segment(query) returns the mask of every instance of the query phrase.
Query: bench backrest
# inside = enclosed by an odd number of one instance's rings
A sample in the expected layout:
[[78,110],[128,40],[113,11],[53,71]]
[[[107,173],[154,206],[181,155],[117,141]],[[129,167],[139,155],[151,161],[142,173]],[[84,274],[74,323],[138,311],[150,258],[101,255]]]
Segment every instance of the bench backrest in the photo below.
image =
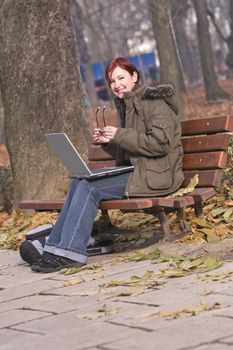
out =
[[[211,117],[200,119],[186,120],[181,122],[182,126],[182,141],[184,152],[183,165],[183,169],[185,176],[183,186],[186,186],[190,180],[195,174],[199,174],[199,182],[197,187],[219,187],[221,180],[223,170],[227,164],[227,151],[229,144],[230,136],[231,138],[230,132],[233,132],[233,116],[221,116],[219,117]],[[115,162],[111,156],[105,152],[98,146],[92,145],[89,150],[89,164],[90,168],[100,168],[106,166],[111,166],[115,164]]]

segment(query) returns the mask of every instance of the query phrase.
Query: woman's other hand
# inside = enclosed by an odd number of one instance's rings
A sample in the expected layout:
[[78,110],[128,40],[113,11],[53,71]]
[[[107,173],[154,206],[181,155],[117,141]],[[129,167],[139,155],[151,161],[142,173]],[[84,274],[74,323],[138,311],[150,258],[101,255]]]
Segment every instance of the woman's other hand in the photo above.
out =
[[105,128],[104,126],[103,133],[104,137],[108,138],[110,140],[114,139],[115,133],[116,135],[117,128],[112,126],[106,126]]
[[97,128],[95,128],[94,131],[93,135],[93,139],[94,143],[100,143],[98,144],[104,143],[108,143],[110,140],[110,138],[106,137],[106,136],[103,129]]

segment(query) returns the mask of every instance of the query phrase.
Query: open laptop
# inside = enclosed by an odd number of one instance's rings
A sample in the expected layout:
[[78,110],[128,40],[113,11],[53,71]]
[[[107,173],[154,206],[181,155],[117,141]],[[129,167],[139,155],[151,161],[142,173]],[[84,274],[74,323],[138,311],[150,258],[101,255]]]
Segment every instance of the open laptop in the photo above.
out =
[[53,150],[67,169],[71,177],[76,177],[82,179],[95,179],[101,177],[111,176],[123,173],[132,171],[134,168],[134,166],[126,166],[108,167],[91,171],[86,164],[65,133],[54,133],[50,134],[45,134],[46,139]]

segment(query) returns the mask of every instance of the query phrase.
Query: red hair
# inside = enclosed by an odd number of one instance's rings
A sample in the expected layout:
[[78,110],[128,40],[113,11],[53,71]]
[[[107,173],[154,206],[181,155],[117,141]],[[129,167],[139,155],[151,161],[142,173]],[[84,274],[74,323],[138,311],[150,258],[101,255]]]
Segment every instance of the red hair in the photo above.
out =
[[132,62],[127,59],[122,57],[118,57],[118,58],[111,60],[105,70],[105,76],[106,80],[110,86],[110,84],[111,74],[116,67],[119,67],[129,72],[130,75],[133,75],[134,72],[136,72],[138,76],[137,83],[140,79],[140,77],[138,69],[132,64]]

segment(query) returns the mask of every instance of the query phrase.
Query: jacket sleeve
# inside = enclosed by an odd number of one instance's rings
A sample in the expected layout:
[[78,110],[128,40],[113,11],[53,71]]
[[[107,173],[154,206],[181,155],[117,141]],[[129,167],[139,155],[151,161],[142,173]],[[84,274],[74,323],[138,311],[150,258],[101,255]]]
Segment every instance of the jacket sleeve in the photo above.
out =
[[112,141],[108,142],[110,143],[102,144],[101,147],[102,149],[109,154],[115,159],[116,157],[117,149],[117,145]]
[[137,154],[141,156],[146,156],[150,157],[155,156],[163,156],[168,154],[174,138],[177,118],[174,112],[163,102],[162,107],[160,102],[159,104],[162,108],[154,108],[152,113],[150,127],[147,127],[146,131],[139,131],[129,128],[118,128],[114,138],[114,142],[119,145],[126,150],[133,153]]

